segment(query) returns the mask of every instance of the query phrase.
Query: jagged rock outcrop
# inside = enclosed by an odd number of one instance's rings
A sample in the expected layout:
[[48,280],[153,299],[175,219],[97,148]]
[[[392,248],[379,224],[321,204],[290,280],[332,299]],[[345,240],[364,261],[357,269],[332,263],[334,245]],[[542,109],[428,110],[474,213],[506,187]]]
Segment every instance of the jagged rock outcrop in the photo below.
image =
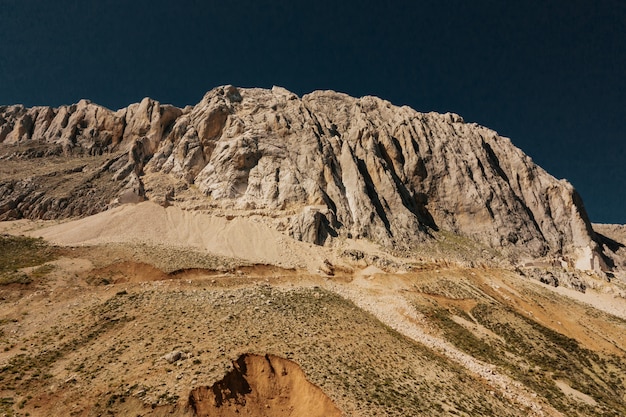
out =
[[[95,214],[109,208],[111,204],[142,201],[144,197],[143,183],[140,178],[144,160],[150,157],[165,131],[183,111],[173,106],[163,105],[146,97],[142,102],[114,112],[83,99],[78,104],[56,108],[42,107],[25,108],[19,105],[0,107],[0,136],[3,164],[16,166],[12,173],[0,179],[0,221],[25,217],[48,219]],[[24,172],[17,162],[34,158],[46,158],[47,162],[31,167]]]
[[607,263],[611,270],[620,270],[623,278],[626,278],[626,225],[608,224],[594,224],[593,228],[596,232],[596,240],[601,247]]
[[[264,209],[289,216],[288,233],[299,239],[319,244],[334,236],[365,238],[396,248],[410,248],[441,228],[495,247],[536,256],[551,254],[569,255],[580,269],[600,269],[606,267],[580,198],[570,183],[550,176],[507,139],[488,129],[469,122],[454,114],[419,113],[408,107],[398,107],[376,97],[355,98],[331,91],[318,91],[299,98],[285,89],[239,89],[227,85],[208,92],[198,105],[183,110],[146,99],[116,113],[85,101],[57,109],[14,106],[0,108],[0,142],[14,153],[5,152],[5,159],[49,155],[111,155],[111,160],[104,165],[116,184],[114,196],[125,201],[144,198],[142,176],[147,173],[166,174],[195,187],[222,207],[243,210]],[[0,217],[54,217],[48,211],[28,210],[28,204],[7,203],[14,194],[3,179],[0,183]],[[23,151],[29,143],[46,145],[33,155]]]

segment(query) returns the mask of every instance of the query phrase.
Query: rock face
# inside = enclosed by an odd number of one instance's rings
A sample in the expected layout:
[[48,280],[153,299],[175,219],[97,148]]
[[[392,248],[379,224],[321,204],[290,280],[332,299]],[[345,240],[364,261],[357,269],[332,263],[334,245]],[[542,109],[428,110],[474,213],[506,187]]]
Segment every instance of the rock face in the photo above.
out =
[[[419,113],[408,107],[398,107],[376,97],[355,98],[331,91],[318,91],[299,98],[285,89],[239,89],[228,85],[208,92],[197,106],[180,109],[146,99],[116,113],[85,101],[56,109],[41,107],[27,109],[20,106],[0,107],[0,137],[5,161],[54,155],[77,156],[110,155],[97,171],[111,176],[110,205],[99,204],[101,210],[117,202],[145,199],[144,175],[158,173],[193,186],[221,207],[236,210],[268,210],[289,217],[285,230],[295,238],[321,244],[337,236],[365,238],[396,249],[410,248],[441,229],[466,236],[489,246],[540,257],[548,254],[569,256],[582,269],[599,269],[607,267],[579,196],[570,184],[549,175],[507,139],[488,129],[469,122],[454,114]],[[1,180],[0,185],[0,215],[3,219],[23,217],[63,217],[69,214],[51,204],[47,210],[31,208],[37,205],[15,190],[24,189],[24,180]],[[35,185],[26,194],[37,192]]]
[[626,225],[606,224],[594,224],[592,228],[597,232],[596,237],[597,242],[601,245],[602,250],[606,257],[606,262],[611,270],[620,270],[624,278],[626,278]]

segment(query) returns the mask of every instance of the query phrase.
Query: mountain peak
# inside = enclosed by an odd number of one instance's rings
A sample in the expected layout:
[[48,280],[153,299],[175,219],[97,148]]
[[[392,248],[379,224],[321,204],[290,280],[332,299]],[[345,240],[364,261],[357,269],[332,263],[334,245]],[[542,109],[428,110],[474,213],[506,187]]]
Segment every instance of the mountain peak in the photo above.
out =
[[[297,239],[328,246],[337,238],[366,239],[396,250],[411,249],[443,230],[475,240],[517,260],[547,256],[561,258],[580,269],[601,271],[607,268],[604,255],[592,229],[580,198],[570,183],[553,178],[507,139],[487,128],[466,122],[457,114],[421,113],[372,96],[357,98],[333,91],[315,91],[300,98],[282,87],[241,89],[229,85],[209,90],[197,105],[181,109],[146,98],[114,113],[82,99],[77,105],[57,108],[2,107],[0,114],[0,137],[4,158],[15,160],[58,155],[68,158],[95,154],[104,160],[92,175],[110,180],[104,189],[90,188],[95,198],[81,210],[73,199],[76,188],[61,192],[52,185],[29,183],[21,178],[4,178],[0,184],[0,219],[51,218],[91,214],[123,202],[150,199],[166,204],[187,204],[176,193],[193,187],[215,208],[272,212],[277,228]],[[82,190],[86,184],[79,181],[76,186]]]

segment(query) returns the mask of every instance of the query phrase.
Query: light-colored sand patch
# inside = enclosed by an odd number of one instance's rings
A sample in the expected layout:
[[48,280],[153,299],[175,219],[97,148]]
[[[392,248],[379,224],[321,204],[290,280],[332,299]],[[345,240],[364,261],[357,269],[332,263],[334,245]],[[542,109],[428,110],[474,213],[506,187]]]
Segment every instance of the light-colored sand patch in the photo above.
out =
[[560,294],[584,303],[604,312],[621,318],[626,319],[626,299],[612,293],[600,292],[589,288],[585,293],[562,287],[552,288],[554,287],[546,287]]
[[454,322],[464,327],[471,332],[480,339],[484,339],[497,340],[503,343],[507,343],[504,338],[482,325],[477,322],[472,322],[462,317],[456,315],[452,315],[451,318]]
[[164,245],[179,248],[190,248],[222,256],[239,258],[255,263],[270,264],[286,267],[306,268],[311,271],[318,270],[324,259],[323,249],[290,238],[252,218],[239,217],[227,218],[194,211],[186,211],[174,206],[165,208],[152,202],[144,202],[137,204],[128,204],[85,218],[30,231],[29,235],[46,239],[58,245],[73,246],[131,242]]
[[39,229],[53,225],[58,224],[59,221],[31,220],[25,219],[19,219],[21,220],[5,221],[0,222],[0,233],[16,235],[24,234]]
[[58,259],[47,263],[56,267],[63,271],[66,274],[77,274],[84,273],[93,269],[93,264],[90,260],[82,258],[74,258],[62,257]]
[[590,396],[579,391],[573,388],[564,381],[562,380],[556,380],[555,383],[562,391],[563,393],[572,397],[580,401],[592,406],[596,406],[597,402]]
[[385,274],[385,272],[379,268],[373,265],[371,265],[358,272],[358,276],[370,277],[377,274]]

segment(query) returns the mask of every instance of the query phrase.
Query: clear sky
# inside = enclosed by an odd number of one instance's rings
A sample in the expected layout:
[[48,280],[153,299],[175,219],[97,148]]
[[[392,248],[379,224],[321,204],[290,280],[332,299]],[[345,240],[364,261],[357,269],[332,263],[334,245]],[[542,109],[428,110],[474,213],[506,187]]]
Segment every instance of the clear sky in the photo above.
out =
[[555,177],[568,179],[580,191],[592,221],[626,224],[626,0],[511,0],[345,1],[308,0],[275,1],[111,0],[92,1],[46,0],[0,0],[0,104],[51,105],[71,104],[84,97],[114,110],[147,97],[180,106],[197,103],[208,89],[225,84],[247,87],[282,86],[300,95],[318,89],[333,89],[355,96],[376,95],[398,105],[408,105],[419,111],[450,111],[462,115],[465,120],[487,126],[508,137]]

